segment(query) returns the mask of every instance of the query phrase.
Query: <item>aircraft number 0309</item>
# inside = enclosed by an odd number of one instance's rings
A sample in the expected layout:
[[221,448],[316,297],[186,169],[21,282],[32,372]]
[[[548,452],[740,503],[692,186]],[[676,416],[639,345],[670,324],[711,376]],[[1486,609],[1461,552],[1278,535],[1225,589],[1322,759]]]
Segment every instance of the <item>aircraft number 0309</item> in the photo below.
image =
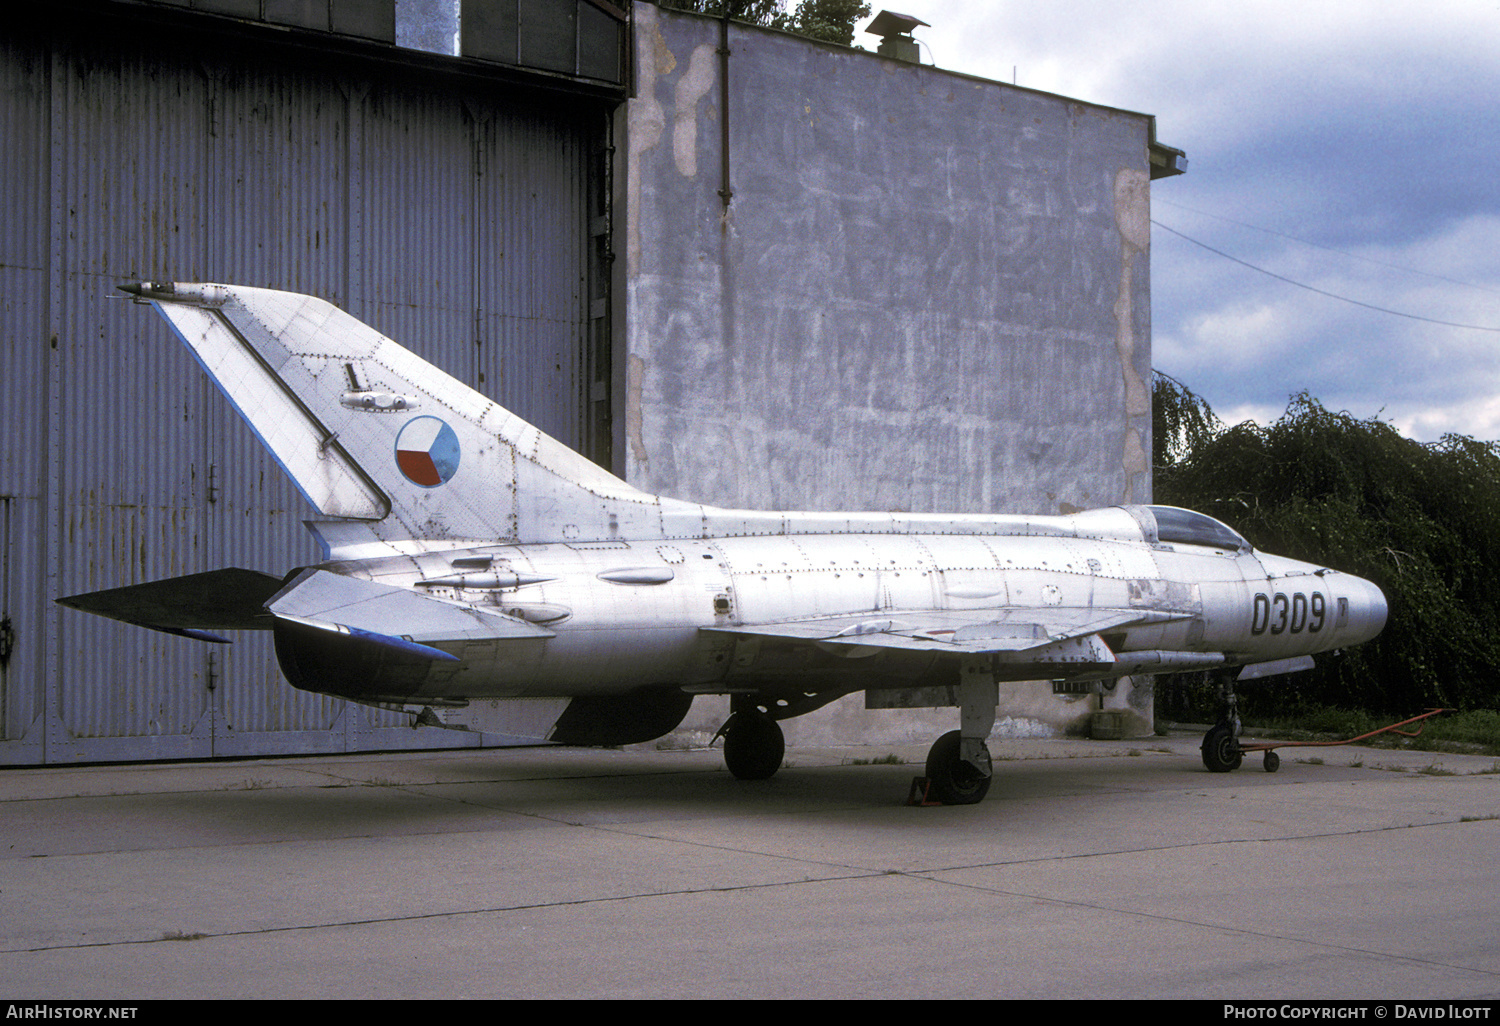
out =
[[1278,592],[1273,595],[1258,592],[1254,597],[1251,630],[1252,635],[1260,636],[1268,631],[1274,636],[1287,632],[1297,634],[1305,630],[1312,634],[1322,630],[1326,621],[1327,601],[1323,593],[1314,591],[1309,596],[1301,592],[1292,593]]

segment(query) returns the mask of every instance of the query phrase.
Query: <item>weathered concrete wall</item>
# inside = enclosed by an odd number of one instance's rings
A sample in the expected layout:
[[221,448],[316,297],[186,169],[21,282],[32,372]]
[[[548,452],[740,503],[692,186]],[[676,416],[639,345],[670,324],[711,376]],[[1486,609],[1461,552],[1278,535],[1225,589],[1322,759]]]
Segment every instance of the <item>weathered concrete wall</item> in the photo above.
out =
[[[625,426],[628,479],[646,490],[726,506],[756,508],[1051,513],[1150,499],[1149,118],[737,24],[729,27],[729,177],[723,179],[721,133],[726,110],[717,21],[636,3],[637,94],[628,107]],[[1058,724],[1076,721],[1099,702],[1055,699],[1045,684],[1017,688],[1000,710]],[[953,712],[859,711],[868,737],[955,725]],[[791,740],[848,734],[858,697],[786,726]]]
[[719,22],[637,3],[638,91],[629,108],[627,474],[638,487],[716,504],[762,508],[1052,512],[1145,499],[1149,489],[1148,118],[736,24],[729,29],[730,205],[721,204]]

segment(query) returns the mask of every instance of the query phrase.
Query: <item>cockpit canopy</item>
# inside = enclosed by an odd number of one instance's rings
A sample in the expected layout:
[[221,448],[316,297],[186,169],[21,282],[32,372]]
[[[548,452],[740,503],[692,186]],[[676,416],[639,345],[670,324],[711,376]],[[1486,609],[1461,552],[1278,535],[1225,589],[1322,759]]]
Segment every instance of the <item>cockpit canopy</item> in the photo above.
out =
[[1226,525],[1206,515],[1182,508],[1152,505],[1147,507],[1156,519],[1158,542],[1198,545],[1235,551],[1248,551],[1251,547],[1244,537]]

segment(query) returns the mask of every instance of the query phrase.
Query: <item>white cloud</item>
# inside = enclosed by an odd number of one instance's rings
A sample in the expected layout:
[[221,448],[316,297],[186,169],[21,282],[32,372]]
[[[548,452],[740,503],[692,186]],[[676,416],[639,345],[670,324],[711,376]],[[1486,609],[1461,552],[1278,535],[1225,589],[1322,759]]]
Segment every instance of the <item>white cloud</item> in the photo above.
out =
[[1460,434],[1488,440],[1500,438],[1500,394],[1441,407],[1431,407],[1416,411],[1392,415],[1388,418],[1406,436],[1425,441],[1433,441],[1448,433]]
[[[1303,290],[1233,264],[1176,241],[1174,248],[1159,242],[1155,249],[1154,362],[1218,404],[1267,404],[1304,389],[1331,406],[1369,417],[1382,410],[1399,428],[1427,441],[1446,431],[1498,438],[1488,403],[1500,390],[1500,334],[1438,325],[1371,310]],[[1283,240],[1255,256],[1262,265],[1324,291],[1390,309],[1442,320],[1500,327],[1500,257],[1491,241],[1500,237],[1500,223],[1486,217],[1469,220],[1405,246],[1383,244],[1342,255]],[[1161,286],[1163,278],[1187,278],[1186,286]],[[1404,267],[1423,267],[1444,278],[1418,274]],[[1172,269],[1183,261],[1190,266],[1179,276]]]
[[1227,428],[1248,421],[1264,426],[1269,425],[1280,418],[1285,412],[1286,404],[1275,406],[1264,404],[1239,404],[1220,411],[1215,411],[1221,423]]

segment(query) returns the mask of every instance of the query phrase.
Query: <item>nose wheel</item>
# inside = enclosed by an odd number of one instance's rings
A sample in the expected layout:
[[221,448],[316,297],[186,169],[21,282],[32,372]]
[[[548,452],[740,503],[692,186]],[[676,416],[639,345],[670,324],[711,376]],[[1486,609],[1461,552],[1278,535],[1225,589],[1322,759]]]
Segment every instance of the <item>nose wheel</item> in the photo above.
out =
[[1221,722],[1208,731],[1203,740],[1201,747],[1203,763],[1210,772],[1222,773],[1234,771],[1242,764],[1242,754],[1233,724]]
[[785,751],[784,734],[776,721],[761,710],[751,707],[734,711],[715,736],[724,738],[724,758],[726,767],[732,775],[741,780],[759,780],[771,778],[781,766]]

